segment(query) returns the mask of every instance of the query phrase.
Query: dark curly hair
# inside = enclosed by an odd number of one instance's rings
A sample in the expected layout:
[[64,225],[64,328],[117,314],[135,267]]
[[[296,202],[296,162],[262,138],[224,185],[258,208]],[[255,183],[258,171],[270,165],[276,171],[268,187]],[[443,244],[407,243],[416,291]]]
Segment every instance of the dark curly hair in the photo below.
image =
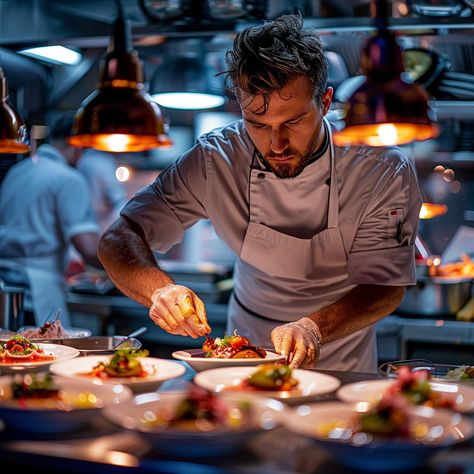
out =
[[228,69],[225,73],[227,79],[231,81],[233,87],[253,96],[262,95],[264,99],[262,110],[258,112],[264,114],[268,108],[271,93],[280,89],[297,76],[305,74],[311,81],[315,100],[320,104],[327,85],[327,62],[324,47],[318,33],[311,29],[304,29],[302,15],[286,15],[272,21],[265,21],[262,25],[249,27],[239,32],[235,38],[232,50],[226,51],[226,61]]

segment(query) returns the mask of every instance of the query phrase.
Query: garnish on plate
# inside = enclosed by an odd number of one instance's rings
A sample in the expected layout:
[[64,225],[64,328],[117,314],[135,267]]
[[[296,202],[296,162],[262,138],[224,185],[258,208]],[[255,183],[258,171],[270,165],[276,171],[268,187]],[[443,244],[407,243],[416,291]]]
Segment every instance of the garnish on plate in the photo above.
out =
[[442,392],[433,390],[429,381],[430,375],[428,371],[424,370],[411,371],[409,367],[403,366],[399,369],[398,377],[386,392],[389,394],[401,394],[411,402],[416,405],[420,405],[443,408],[452,408],[455,402],[454,397]]
[[177,405],[170,410],[162,410],[152,414],[147,412],[146,417],[143,421],[149,426],[157,426],[178,431],[196,431],[201,432],[216,431],[237,430],[247,428],[250,422],[252,404],[247,401],[243,401],[234,406],[230,404],[225,400],[209,391],[199,387],[193,386],[179,402]]
[[461,366],[450,370],[446,373],[446,376],[453,379],[462,381],[467,380],[474,380],[474,366],[464,365]]
[[103,378],[102,379],[123,377],[127,378],[134,377],[146,377],[151,375],[143,366],[139,358],[148,356],[149,351],[140,349],[133,349],[125,348],[125,349],[117,349],[108,362],[100,362],[89,372],[82,374],[88,376]]
[[16,363],[45,361],[49,360],[53,360],[57,357],[53,354],[46,353],[40,346],[33,343],[22,335],[16,334],[7,341],[0,345],[0,363]]
[[223,358],[227,359],[232,358],[266,358],[266,351],[262,348],[252,345],[248,338],[235,333],[229,336],[226,335],[222,338],[212,338],[206,335],[206,340],[203,344],[202,348],[205,354],[205,357],[216,358]]

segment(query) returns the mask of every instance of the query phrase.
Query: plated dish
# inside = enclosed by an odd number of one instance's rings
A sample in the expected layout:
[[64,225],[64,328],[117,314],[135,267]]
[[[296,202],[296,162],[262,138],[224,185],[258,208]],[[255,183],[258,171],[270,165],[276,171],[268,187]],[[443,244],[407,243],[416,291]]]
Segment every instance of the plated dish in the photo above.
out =
[[113,406],[115,410],[117,405],[133,398],[131,390],[124,386],[114,386],[102,384],[88,384],[78,381],[57,378],[45,372],[35,373],[23,373],[0,377],[0,419],[4,420],[7,425],[23,431],[38,433],[58,433],[77,429],[90,422],[99,415],[100,410],[108,406]]
[[266,355],[266,350],[251,343],[249,339],[234,332],[234,334],[230,336],[225,336],[222,338],[212,338],[207,335],[202,347],[205,357],[209,358],[228,359],[248,359],[250,358],[265,359]]
[[234,451],[250,440],[253,435],[276,427],[278,423],[278,415],[284,411],[283,404],[275,400],[259,397],[249,397],[244,394],[231,393],[215,395],[197,387],[185,392],[168,392],[143,394],[124,404],[117,410],[106,408],[103,413],[106,418],[120,427],[137,432],[154,446],[158,452],[183,457],[197,457],[223,455]]
[[[288,430],[311,439],[317,444],[330,453],[336,462],[352,469],[357,468],[376,472],[412,469],[422,465],[439,450],[472,438],[474,431],[474,423],[466,417],[448,410],[437,410],[426,407],[412,407],[405,412],[401,423],[390,433],[377,432],[377,423],[371,423],[373,413],[367,403],[360,403],[352,405],[341,402],[324,402],[300,406],[290,410],[288,416],[282,417],[282,422]],[[365,431],[366,426],[370,432]]]
[[453,365],[433,363],[434,362],[424,359],[409,359],[407,360],[403,360],[387,362],[379,366],[379,373],[385,377],[392,378],[397,378],[402,367],[407,367],[412,371],[417,371],[424,370],[428,371],[431,380],[443,382],[451,382],[474,383],[474,367],[467,365]]
[[54,374],[76,380],[87,381],[93,383],[98,380],[105,384],[122,384],[128,386],[135,392],[139,392],[155,390],[165,381],[181,376],[185,371],[185,367],[177,362],[151,357],[137,357],[136,362],[140,363],[140,370],[135,364],[129,365],[124,372],[112,370],[115,371],[115,375],[111,375],[104,370],[104,367],[110,366],[112,360],[116,355],[116,353],[121,351],[117,351],[114,355],[91,356],[87,356],[72,360],[53,364],[50,370]]
[[15,333],[15,332],[4,329],[0,330],[0,341],[6,341],[17,333],[24,336],[35,342],[58,342],[67,339],[75,339],[86,338],[92,335],[91,330],[83,328],[66,328],[59,332],[55,326],[51,329],[46,328],[47,330],[43,333],[40,332],[42,327],[30,326],[24,326]]
[[[240,366],[236,367],[224,367],[203,371],[197,374],[193,380],[196,384],[208,390],[216,392],[234,392],[245,393],[249,396],[268,396],[291,404],[305,402],[317,396],[327,394],[333,392],[338,389],[340,385],[340,381],[335,377],[317,372],[301,369],[293,369],[284,382],[289,382],[289,385],[282,385],[275,387],[268,387],[268,390],[253,390],[244,385],[249,378],[257,376],[263,378],[258,374],[261,368],[257,367],[251,367]],[[294,380],[296,385],[289,381]]]
[[58,361],[63,361],[79,356],[79,351],[71,347],[52,344],[35,343],[19,335],[16,335],[4,342],[0,344],[0,373],[5,374],[12,373],[19,370],[29,369],[30,370],[39,370]]
[[463,413],[474,413],[474,387],[451,383],[443,383],[431,381],[423,379],[412,378],[406,381],[400,379],[394,380],[375,380],[350,384],[343,386],[338,390],[337,395],[340,400],[351,403],[358,402],[365,402],[372,404],[377,402],[382,399],[385,394],[402,394],[411,404],[430,406],[436,408],[450,408]]
[[201,349],[190,349],[186,350],[180,350],[172,353],[172,357],[179,360],[187,362],[191,367],[197,371],[201,371],[215,368],[224,367],[247,366],[255,366],[265,362],[282,362],[286,359],[284,355],[280,355],[270,351],[265,350],[265,357],[251,358],[218,358],[206,357],[205,352]]

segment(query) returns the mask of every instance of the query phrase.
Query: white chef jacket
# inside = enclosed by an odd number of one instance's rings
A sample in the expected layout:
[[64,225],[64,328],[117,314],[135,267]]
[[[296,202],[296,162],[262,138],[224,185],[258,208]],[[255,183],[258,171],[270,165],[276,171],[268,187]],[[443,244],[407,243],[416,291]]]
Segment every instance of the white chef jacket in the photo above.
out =
[[93,149],[86,149],[81,156],[76,165],[76,167],[84,176],[89,184],[92,203],[97,222],[102,230],[108,227],[112,222],[118,218],[120,210],[127,201],[127,193],[123,184],[117,180],[116,175],[117,161],[113,154]]
[[[152,248],[163,252],[182,239],[184,230],[202,218],[209,218],[217,233],[236,254],[234,276],[235,292],[241,304],[236,304],[235,297],[230,300],[228,330],[236,329],[256,344],[269,346],[271,329],[280,324],[296,320],[336,301],[359,284],[394,285],[406,286],[416,283],[413,242],[416,236],[421,197],[414,171],[409,161],[398,148],[342,147],[329,147],[325,155],[307,166],[299,176],[284,180],[278,179],[272,172],[260,169],[253,144],[241,120],[201,136],[194,147],[161,173],[155,182],[139,191],[122,210],[122,214],[139,224]],[[376,371],[375,332],[372,326],[340,340],[323,346],[319,366],[332,369]],[[332,220],[328,220],[331,188],[334,193]],[[328,239],[319,239],[330,230],[334,234]]]
[[70,326],[70,319],[66,301],[66,294],[64,281],[65,253],[73,236],[87,232],[98,232],[91,205],[88,186],[83,176],[67,164],[59,151],[51,145],[45,144],[39,147],[35,157],[23,159],[9,170],[0,188],[0,260],[2,264],[20,265],[28,276],[32,301],[26,302],[27,308],[34,309],[36,324],[42,324],[52,308],[61,308],[61,319],[65,326]]

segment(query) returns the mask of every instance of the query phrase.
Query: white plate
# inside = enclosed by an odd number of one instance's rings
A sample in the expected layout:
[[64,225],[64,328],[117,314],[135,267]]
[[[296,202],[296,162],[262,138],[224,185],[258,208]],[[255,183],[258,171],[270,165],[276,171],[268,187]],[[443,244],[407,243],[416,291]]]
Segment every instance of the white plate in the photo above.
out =
[[[345,385],[338,390],[337,396],[340,400],[351,403],[362,402],[367,402],[371,403],[376,402],[381,399],[383,394],[396,380],[372,380],[370,381],[364,381]],[[432,390],[438,392],[443,393],[445,396],[453,399],[455,404],[454,407],[455,410],[463,413],[474,413],[474,387],[452,383],[446,383],[430,382]]]
[[173,413],[175,407],[185,396],[185,392],[164,392],[160,393],[150,393],[139,395],[133,400],[121,405],[119,411],[110,406],[103,411],[103,415],[112,422],[123,428],[135,431],[152,444],[158,452],[175,456],[196,457],[223,455],[234,451],[250,440],[255,435],[265,430],[273,429],[278,423],[278,415],[284,411],[284,405],[276,400],[259,397],[249,397],[244,394],[231,393],[219,395],[231,406],[238,406],[240,402],[250,403],[252,409],[251,424],[234,431],[230,430],[224,430],[203,432],[171,430],[166,428],[150,424],[149,420],[153,419],[154,415],[161,412]]
[[[23,431],[38,433],[57,433],[75,430],[87,424],[100,415],[101,409],[110,406],[117,410],[116,405],[131,399],[133,395],[130,389],[122,385],[114,386],[100,383],[90,384],[79,381],[70,380],[59,377],[55,378],[56,383],[63,393],[63,399],[68,402],[62,402],[42,399],[30,400],[26,399],[20,402],[11,398],[10,385],[14,376],[2,376],[0,380],[0,418],[10,426]],[[78,401],[78,397],[87,397],[91,401],[86,407]]]
[[410,415],[414,421],[422,423],[426,428],[427,435],[420,441],[397,438],[392,439],[362,436],[350,441],[335,437],[337,429],[331,439],[319,433],[317,429],[326,430],[328,425],[339,421],[348,422],[364,410],[359,404],[351,405],[341,402],[322,402],[288,409],[287,415],[281,418],[282,422],[289,431],[308,437],[330,453],[336,462],[352,469],[363,469],[377,472],[388,471],[402,471],[424,465],[431,456],[441,449],[469,439],[474,435],[474,423],[466,417],[448,410],[436,410],[426,407],[413,407]]
[[284,355],[280,355],[270,351],[266,351],[266,355],[265,359],[259,358],[249,358],[245,359],[241,358],[232,358],[228,359],[204,357],[202,349],[191,349],[187,350],[181,350],[173,352],[172,355],[175,359],[181,360],[187,362],[191,367],[197,371],[201,371],[221,367],[244,366],[255,366],[267,362],[282,362],[286,359]]
[[[266,396],[279,399],[288,403],[301,403],[317,396],[327,394],[333,392],[340,386],[341,382],[335,377],[317,372],[301,369],[293,369],[293,377],[299,381],[298,390],[293,392],[291,391],[260,391],[256,392],[240,391],[238,393],[245,393],[249,395],[260,396]],[[227,387],[234,387],[238,385],[258,368],[254,367],[228,367],[208,370],[201,372],[195,376],[194,381],[197,385],[214,392],[222,392]]]
[[186,370],[183,365],[173,361],[150,357],[140,357],[138,358],[146,371],[150,374],[146,377],[116,377],[108,379],[101,379],[80,375],[89,372],[100,362],[109,362],[112,356],[103,355],[101,356],[87,356],[65,362],[53,364],[50,369],[53,374],[78,380],[87,381],[92,383],[96,380],[100,380],[104,383],[109,384],[122,384],[127,386],[136,392],[151,391],[159,387],[164,381],[181,376]]
[[38,346],[46,352],[55,356],[55,360],[39,361],[25,361],[22,359],[18,359],[18,362],[12,363],[0,363],[0,374],[10,374],[20,370],[26,370],[35,371],[42,370],[53,363],[65,361],[77,357],[80,353],[77,349],[67,346],[52,344],[47,344],[39,343]]

